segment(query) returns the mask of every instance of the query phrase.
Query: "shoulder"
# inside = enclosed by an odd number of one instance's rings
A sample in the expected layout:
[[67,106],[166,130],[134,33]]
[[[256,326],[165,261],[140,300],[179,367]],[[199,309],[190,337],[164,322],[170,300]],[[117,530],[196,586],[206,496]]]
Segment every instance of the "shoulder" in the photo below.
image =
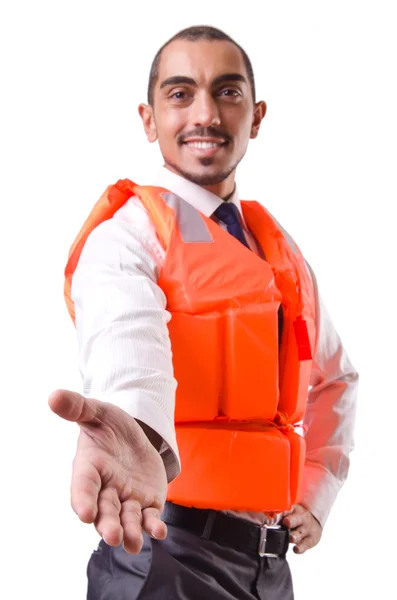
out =
[[157,266],[161,266],[164,256],[164,252],[158,238],[153,224],[150,219],[146,210],[138,197],[133,196],[115,213],[113,217],[101,223],[91,232],[86,241],[80,257],[80,262],[90,262],[112,264],[128,261],[131,256],[154,260]]

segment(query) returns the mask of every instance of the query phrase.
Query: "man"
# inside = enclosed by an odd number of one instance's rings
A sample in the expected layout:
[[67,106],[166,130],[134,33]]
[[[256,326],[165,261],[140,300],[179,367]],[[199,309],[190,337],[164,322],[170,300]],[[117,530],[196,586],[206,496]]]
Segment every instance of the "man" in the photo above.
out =
[[[195,27],[180,32],[160,49],[151,68],[147,104],[138,107],[149,143],[158,141],[165,163],[155,187],[143,188],[125,180],[109,188],[96,206],[72,248],[67,268],[66,299],[77,328],[85,395],[59,390],[50,397],[50,406],[59,416],[78,423],[80,431],[72,478],[72,505],[82,522],[93,523],[103,539],[89,561],[89,599],[217,599],[293,599],[291,576],[285,556],[290,541],[298,554],[316,545],[334,500],[347,475],[352,441],[357,375],[349,361],[318,294],[315,279],[294,242],[265,210],[253,202],[240,202],[235,182],[236,168],[246,151],[249,139],[257,137],[267,106],[256,101],[253,71],[247,55],[233,40],[215,28]],[[294,429],[303,417],[306,445]]]

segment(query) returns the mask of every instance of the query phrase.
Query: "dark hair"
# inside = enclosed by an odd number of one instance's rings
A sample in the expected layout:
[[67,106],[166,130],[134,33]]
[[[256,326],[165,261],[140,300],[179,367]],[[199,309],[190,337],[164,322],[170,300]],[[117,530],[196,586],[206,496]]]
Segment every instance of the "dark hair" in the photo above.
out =
[[148,104],[153,105],[153,93],[154,87],[158,78],[159,65],[162,52],[170,43],[178,39],[192,41],[192,42],[201,40],[214,41],[228,41],[234,44],[241,52],[251,87],[253,100],[255,104],[255,96],[256,98],[254,75],[252,65],[250,60],[244,49],[240,46],[229,36],[220,30],[216,28],[208,26],[194,26],[185,29],[179,32],[166,42],[158,51],[152,63],[149,77],[148,90]]

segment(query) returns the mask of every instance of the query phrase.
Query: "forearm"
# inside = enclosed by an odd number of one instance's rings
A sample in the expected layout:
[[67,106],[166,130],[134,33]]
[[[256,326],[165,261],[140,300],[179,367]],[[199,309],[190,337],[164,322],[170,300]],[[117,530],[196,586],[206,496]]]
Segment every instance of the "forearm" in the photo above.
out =
[[357,399],[358,373],[350,361],[325,307],[317,292],[317,326],[318,334],[313,363],[313,368],[307,408],[304,420],[306,447],[306,460],[301,502],[324,526],[338,493],[347,477],[350,463],[350,454],[354,446],[354,431]]
[[[107,230],[96,233],[88,239],[72,282],[72,295],[75,305],[80,361],[80,369],[83,379],[83,394],[117,405],[138,421],[153,445],[159,450],[164,461],[169,482],[179,473],[180,467],[173,419],[174,413],[176,382],[173,375],[171,346],[168,331],[169,314],[166,309],[166,300],[155,279],[155,265],[149,254],[142,251],[142,245],[128,229],[119,230],[117,223],[109,223]],[[107,243],[106,255],[100,255],[104,236]],[[113,239],[113,230],[117,231],[117,240]],[[128,239],[118,239],[125,234]]]

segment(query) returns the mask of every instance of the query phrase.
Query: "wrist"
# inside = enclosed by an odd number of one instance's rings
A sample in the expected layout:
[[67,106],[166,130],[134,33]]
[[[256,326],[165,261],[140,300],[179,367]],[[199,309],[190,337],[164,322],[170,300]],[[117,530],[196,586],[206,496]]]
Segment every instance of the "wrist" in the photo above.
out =
[[154,430],[149,426],[138,419],[134,419],[139,425],[142,429],[148,439],[155,449],[159,452],[163,441],[162,437]]

